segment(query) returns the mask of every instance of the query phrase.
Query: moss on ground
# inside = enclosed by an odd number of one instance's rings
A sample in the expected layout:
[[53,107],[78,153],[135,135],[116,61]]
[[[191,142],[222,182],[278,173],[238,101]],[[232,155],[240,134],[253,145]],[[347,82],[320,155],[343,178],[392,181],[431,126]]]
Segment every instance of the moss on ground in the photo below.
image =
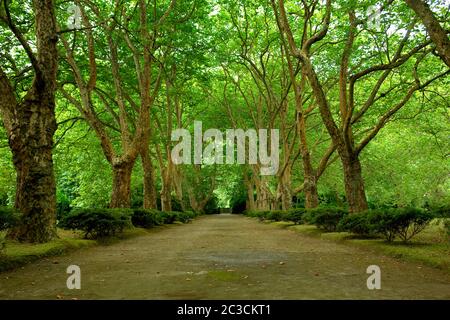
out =
[[441,269],[450,273],[450,240],[444,229],[441,221],[435,220],[421,233],[419,234],[408,243],[404,243],[400,241],[395,241],[391,243],[379,238],[366,238],[347,232],[325,232],[312,225],[294,225],[288,222],[272,222],[273,225],[300,233],[308,236],[319,237],[322,239],[330,241],[337,241],[349,245],[354,245],[368,250],[372,250],[399,259],[423,264]]
[[[141,228],[133,228],[125,230],[122,234],[112,237],[95,240],[83,239],[83,233],[74,231],[58,229],[57,233],[59,238],[46,243],[37,244],[25,243],[21,243],[16,241],[6,240],[4,249],[0,253],[0,272],[13,269],[46,257],[58,256],[71,251],[99,244],[104,245],[109,245],[121,240],[139,236],[146,235],[148,231]],[[4,239],[5,231],[0,234],[0,239]]]
[[237,281],[243,278],[241,276],[240,274],[234,271],[220,270],[213,270],[215,271],[210,271],[208,272],[208,276],[216,280],[218,280],[228,282]]

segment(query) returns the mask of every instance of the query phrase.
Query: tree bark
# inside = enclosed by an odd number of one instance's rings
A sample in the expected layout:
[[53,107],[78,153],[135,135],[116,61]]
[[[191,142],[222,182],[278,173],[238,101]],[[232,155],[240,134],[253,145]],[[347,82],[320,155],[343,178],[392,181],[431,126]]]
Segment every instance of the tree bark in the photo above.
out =
[[134,165],[134,161],[130,162],[122,162],[118,164],[114,164],[112,167],[113,173],[113,177],[112,192],[110,206],[112,208],[130,208],[131,204],[131,178],[132,170]]
[[299,130],[298,128],[300,139],[300,144],[302,159],[304,179],[305,206],[307,208],[314,208],[318,206],[319,202],[318,198],[317,183],[317,176],[311,162],[311,156],[307,144],[306,129],[304,117],[300,115],[298,122]]
[[292,205],[292,201],[291,180],[291,176],[290,167],[289,167],[284,170],[282,175],[279,180],[279,187],[278,185],[281,201],[281,209],[283,210],[287,210],[291,209]]
[[344,179],[347,201],[349,205],[349,209],[350,213],[361,212],[368,209],[367,199],[366,198],[363,179],[361,166],[359,158],[356,156],[351,156],[347,157],[341,157],[344,173]]
[[171,211],[172,209],[171,196],[171,183],[170,178],[166,178],[162,179],[162,187],[160,192],[161,204],[161,210],[164,211]]
[[148,152],[148,148],[141,151],[141,157],[143,168],[144,175],[143,180],[143,205],[144,209],[157,209],[157,197],[155,183],[155,174],[153,164],[151,160],[150,156]]
[[258,210],[270,210],[271,208],[271,194],[266,184],[266,177],[262,177],[258,186],[257,187],[257,206]]
[[407,4],[416,14],[420,18],[432,40],[436,46],[438,54],[445,63],[450,67],[450,41],[446,31],[442,27],[439,22],[434,15],[429,6],[425,1],[419,0],[404,0]]
[[184,197],[183,186],[183,180],[184,178],[180,168],[174,167],[173,168],[173,173],[172,171],[173,177],[173,185],[176,197],[179,202],[182,211],[185,212],[186,210],[186,206]]
[[26,39],[12,21],[7,2],[2,3],[7,17],[1,17],[21,44],[27,55],[34,70],[34,78],[31,86],[27,93],[19,103],[16,99],[14,91],[4,71],[0,68],[0,109],[13,156],[14,165],[17,172],[17,181],[15,206],[22,214],[19,225],[9,231],[8,237],[19,241],[38,242],[47,242],[56,236],[56,191],[52,157],[53,137],[56,130],[55,107],[56,76],[58,65],[56,21],[53,0],[33,0],[33,7],[35,18],[36,47],[38,52],[33,52]]
[[37,103],[27,101],[18,108],[18,126],[13,132],[9,139],[13,155],[13,161],[17,174],[15,207],[22,213],[21,224],[10,231],[8,237],[19,241],[38,242],[47,242],[56,236],[55,222],[56,218],[56,190],[52,157],[53,135],[56,128],[54,109],[48,106],[54,106],[50,99],[44,99]]
[[244,174],[244,183],[247,191],[246,210],[251,211],[255,210],[254,188],[254,183],[252,177],[250,177],[245,171]]

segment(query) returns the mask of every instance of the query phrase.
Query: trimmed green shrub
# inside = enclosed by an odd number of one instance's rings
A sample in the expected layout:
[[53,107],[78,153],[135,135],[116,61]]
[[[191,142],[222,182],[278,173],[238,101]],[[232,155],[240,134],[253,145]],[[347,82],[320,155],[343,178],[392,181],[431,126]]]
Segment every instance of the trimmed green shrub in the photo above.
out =
[[339,224],[339,230],[352,232],[357,234],[368,235],[380,234],[390,243],[397,237],[406,242],[422,231],[433,218],[435,216],[431,213],[420,209],[412,208],[391,208],[389,209],[376,209],[356,214],[349,215],[343,218]]
[[425,229],[429,222],[434,218],[434,214],[430,212],[415,208],[402,208],[394,210],[394,215],[399,226],[398,229],[397,234],[402,241],[406,242]]
[[303,222],[303,217],[305,213],[306,212],[304,208],[298,208],[294,209],[291,209],[285,214],[284,219],[286,221],[290,221],[295,223],[293,224],[302,224]]
[[131,219],[132,224],[137,227],[148,228],[163,224],[164,223],[163,218],[158,210],[146,209],[134,209],[133,212]]
[[187,223],[193,219],[191,214],[186,212],[174,212],[175,214],[175,221],[181,222],[183,223]]
[[60,223],[60,227],[67,229],[72,229],[84,231],[85,235],[85,238],[92,238],[94,239],[102,237],[114,235],[121,232],[126,228],[131,227],[131,217],[134,213],[129,209],[83,209],[79,208],[71,211]]
[[181,214],[182,214],[188,218],[187,222],[188,222],[194,219],[199,216],[199,214],[195,212],[191,211],[184,211],[186,212],[181,212]]
[[252,211],[247,211],[246,210],[245,215],[249,217],[259,218],[260,220],[264,220],[266,216],[269,212],[267,211],[263,211],[256,210]]
[[171,224],[177,221],[178,222],[187,223],[194,219],[198,214],[194,212],[190,211],[183,212],[171,211],[160,211],[152,209],[134,209],[133,214],[131,218],[133,225],[137,227],[150,228],[154,226],[165,224]]
[[336,231],[338,223],[342,218],[348,214],[348,212],[342,208],[334,207],[319,207],[312,209],[308,209],[304,216],[305,221],[311,224],[315,224],[319,228],[329,232]]
[[283,221],[285,217],[286,213],[285,211],[275,210],[273,211],[269,211],[265,212],[265,218],[269,220],[276,221]]
[[164,224],[173,224],[177,219],[177,212],[171,211],[162,211],[161,210],[160,215]]
[[364,235],[368,236],[374,233],[368,222],[368,216],[367,212],[361,212],[363,213],[350,214],[343,217],[338,224],[337,229],[339,231],[345,231],[354,233],[360,235]]

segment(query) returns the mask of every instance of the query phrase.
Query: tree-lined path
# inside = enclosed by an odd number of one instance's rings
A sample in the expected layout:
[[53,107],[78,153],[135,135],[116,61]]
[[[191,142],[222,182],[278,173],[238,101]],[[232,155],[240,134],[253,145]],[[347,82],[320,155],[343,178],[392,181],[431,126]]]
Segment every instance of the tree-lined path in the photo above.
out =
[[[216,299],[349,299],[353,298],[370,299],[412,299],[425,298],[450,299],[450,277],[443,271],[411,263],[401,262],[391,258],[346,245],[304,236],[272,225],[259,223],[255,220],[241,216],[224,214],[202,217],[189,224],[152,229],[147,235],[126,240],[107,246],[99,246],[77,251],[61,257],[46,259],[17,270],[0,274],[0,299],[59,299]],[[81,290],[67,290],[66,285],[66,269],[71,263],[81,267]],[[367,277],[366,268],[374,264],[381,267],[381,290],[368,290],[366,284]]]

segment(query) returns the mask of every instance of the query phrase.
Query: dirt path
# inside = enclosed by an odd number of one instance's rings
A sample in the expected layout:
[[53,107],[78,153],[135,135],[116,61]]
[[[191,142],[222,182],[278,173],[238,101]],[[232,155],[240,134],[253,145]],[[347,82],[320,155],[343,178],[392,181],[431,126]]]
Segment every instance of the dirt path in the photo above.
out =
[[[99,299],[341,299],[355,298],[370,299],[374,298],[403,299],[427,298],[450,299],[450,277],[442,271],[414,264],[400,262],[388,257],[370,254],[363,250],[336,243],[308,237],[270,225],[263,224],[245,217],[232,215],[204,216],[187,225],[173,226],[151,231],[148,235],[127,240],[108,246],[100,246],[78,251],[65,256],[41,261],[15,271],[0,274],[0,299],[54,299],[58,298]],[[366,284],[366,267],[373,264],[381,266],[382,290],[368,290]],[[66,285],[66,267],[72,264],[79,265],[81,269],[81,290],[67,290]]]

